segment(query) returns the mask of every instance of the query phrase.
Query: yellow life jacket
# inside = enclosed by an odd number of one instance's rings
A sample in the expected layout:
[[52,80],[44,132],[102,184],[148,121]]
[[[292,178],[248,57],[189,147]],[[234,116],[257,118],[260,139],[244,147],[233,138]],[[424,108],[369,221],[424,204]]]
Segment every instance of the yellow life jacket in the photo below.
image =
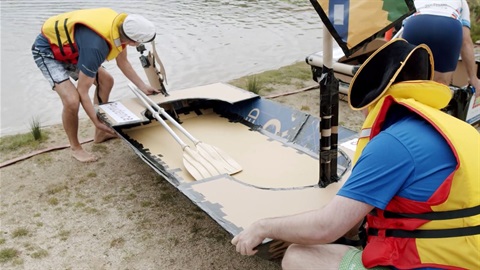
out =
[[55,59],[76,64],[78,60],[78,49],[75,43],[74,32],[75,27],[78,23],[89,28],[106,40],[110,50],[106,60],[113,60],[124,48],[121,43],[120,38],[119,28],[128,14],[120,13],[120,14],[109,8],[98,8],[96,9],[84,9],[60,14],[49,18],[42,26],[42,33],[48,40],[54,55]]
[[451,97],[450,88],[432,81],[407,81],[392,85],[381,99],[369,107],[369,113],[363,126],[356,152],[355,161],[359,157],[368,141],[378,134],[389,108],[393,104],[399,104],[408,108],[429,122],[444,138],[451,148],[457,161],[456,169],[440,186],[426,202],[415,201],[395,196],[385,210],[375,209],[367,217],[367,227],[368,241],[362,256],[363,265],[368,268],[381,265],[394,266],[401,269],[409,269],[423,267],[435,267],[445,269],[480,269],[480,142],[480,134],[470,125],[439,110],[446,106]]

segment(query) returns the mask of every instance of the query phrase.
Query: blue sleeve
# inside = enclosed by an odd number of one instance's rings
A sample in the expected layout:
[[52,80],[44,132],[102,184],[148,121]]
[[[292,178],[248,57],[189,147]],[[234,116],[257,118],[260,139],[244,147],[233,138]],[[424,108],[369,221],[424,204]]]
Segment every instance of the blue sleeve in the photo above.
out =
[[100,36],[92,30],[87,27],[83,26],[77,26],[75,30],[75,41],[79,50],[79,57],[78,61],[77,66],[84,74],[90,77],[95,77],[98,70],[102,64],[106,59],[110,50],[106,40],[105,40]]
[[414,163],[410,154],[403,144],[390,134],[386,132],[381,132],[368,143],[359,159],[353,169],[351,175],[337,194],[349,198],[360,201],[378,208],[384,209],[390,201],[402,188],[407,179],[411,178],[414,173]]

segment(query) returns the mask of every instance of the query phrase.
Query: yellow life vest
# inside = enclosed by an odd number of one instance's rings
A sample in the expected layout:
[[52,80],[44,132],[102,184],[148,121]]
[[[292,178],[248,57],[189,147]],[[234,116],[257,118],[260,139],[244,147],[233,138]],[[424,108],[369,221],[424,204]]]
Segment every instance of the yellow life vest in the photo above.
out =
[[120,13],[120,14],[109,8],[98,8],[96,9],[84,9],[60,14],[49,18],[42,26],[42,33],[48,40],[54,55],[55,59],[72,63],[77,63],[78,57],[78,49],[75,43],[74,34],[75,25],[79,24],[83,25],[94,31],[107,41],[110,50],[106,60],[113,60],[124,48],[121,43],[120,38],[119,28],[128,14]]
[[381,99],[369,107],[369,113],[363,126],[356,152],[355,161],[359,157],[368,141],[378,134],[389,108],[393,104],[399,104],[406,107],[428,121],[444,138],[451,148],[457,161],[457,168],[441,185],[426,202],[419,202],[395,196],[385,210],[375,209],[367,216],[368,240],[362,258],[364,266],[369,268],[380,265],[389,265],[404,269],[424,267],[436,267],[444,269],[480,269],[480,163],[480,134],[470,125],[441,111],[448,103],[451,97],[450,88],[432,81],[407,81],[392,85]]

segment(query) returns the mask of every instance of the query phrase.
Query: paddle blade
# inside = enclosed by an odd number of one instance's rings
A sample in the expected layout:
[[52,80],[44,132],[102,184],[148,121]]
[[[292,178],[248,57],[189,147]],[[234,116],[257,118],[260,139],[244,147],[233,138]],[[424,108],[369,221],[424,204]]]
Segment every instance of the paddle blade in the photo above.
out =
[[196,180],[198,180],[214,176],[228,173],[223,167],[219,166],[215,166],[215,162],[208,160],[201,155],[196,151],[189,147],[185,147],[183,155],[183,162],[186,169],[192,176]]
[[196,149],[197,149],[199,154],[203,156],[205,159],[215,161],[216,167],[223,167],[226,172],[231,175],[240,172],[242,168],[235,160],[222,150],[216,147],[199,141],[196,145]]

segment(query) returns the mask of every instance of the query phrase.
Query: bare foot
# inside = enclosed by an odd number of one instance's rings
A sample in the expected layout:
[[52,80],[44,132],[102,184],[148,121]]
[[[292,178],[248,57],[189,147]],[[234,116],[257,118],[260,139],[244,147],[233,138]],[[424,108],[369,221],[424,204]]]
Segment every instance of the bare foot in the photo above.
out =
[[115,134],[109,134],[103,131],[97,129],[95,130],[94,143],[101,143],[110,139],[117,138],[117,135]]
[[93,162],[97,160],[98,158],[94,155],[88,152],[83,149],[79,149],[77,150],[72,150],[72,156],[79,161],[82,162],[86,163],[87,162]]

